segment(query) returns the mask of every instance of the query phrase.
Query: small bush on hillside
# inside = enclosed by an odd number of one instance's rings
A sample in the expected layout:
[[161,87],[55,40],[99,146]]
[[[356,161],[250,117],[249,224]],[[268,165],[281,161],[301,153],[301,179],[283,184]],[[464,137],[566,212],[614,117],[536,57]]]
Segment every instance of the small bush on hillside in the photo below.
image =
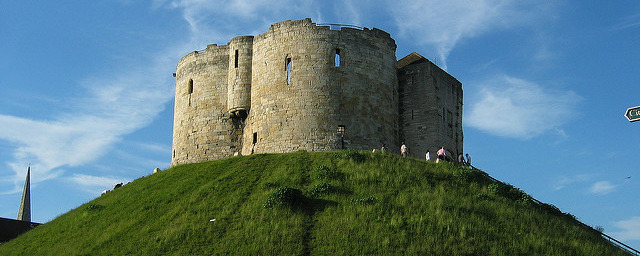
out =
[[331,185],[331,184],[324,182],[323,182],[313,186],[310,190],[308,194],[312,197],[317,197],[326,194],[334,193],[340,190],[336,187]]
[[85,209],[85,210],[90,211],[95,211],[103,209],[104,207],[103,205],[95,204],[89,204]]
[[533,205],[534,203],[533,198],[529,195],[525,193],[524,192],[518,200],[517,198],[517,202],[521,203],[522,204],[529,205]]
[[360,163],[365,161],[367,157],[365,154],[356,150],[345,150],[338,152],[334,153],[334,157],[336,158],[351,159],[352,161]]
[[500,191],[501,186],[497,183],[492,183],[494,184],[489,184],[487,188],[490,193],[498,195],[501,194]]
[[266,188],[274,188],[278,186],[278,184],[277,183],[267,182],[263,184],[263,187]]
[[498,182],[488,185],[488,189],[492,194],[499,195],[512,200],[528,204],[532,203],[531,197],[518,188],[515,187],[509,184]]
[[305,197],[300,189],[290,188],[285,186],[278,189],[271,194],[267,199],[263,205],[264,208],[272,208],[276,206],[281,206],[294,207],[301,206],[306,201],[306,197]]
[[357,204],[363,204],[365,205],[370,204],[374,204],[378,201],[377,200],[375,197],[371,196],[367,197],[354,199],[351,200],[352,203]]
[[362,153],[355,150],[349,150],[346,152],[346,156],[347,158],[359,163],[364,162],[366,159],[366,155]]
[[486,200],[490,199],[490,196],[488,194],[484,193],[480,193],[475,195],[474,194],[474,198],[480,200]]
[[474,182],[478,183],[487,182],[488,180],[485,173],[481,171],[473,169],[459,169],[454,172],[454,176],[460,180],[462,181],[469,182]]
[[313,176],[315,179],[322,180],[337,180],[342,179],[344,175],[340,172],[335,169],[329,167],[324,165],[319,165],[313,172]]
[[543,204],[537,204],[536,206],[540,209],[549,213],[556,216],[563,217],[567,217],[573,220],[578,220],[575,216],[569,213],[565,213],[563,212],[558,208],[555,205],[551,204],[541,203]]
[[549,204],[544,203],[536,205],[538,208],[551,214],[557,216],[561,216],[565,214],[559,209],[559,208],[552,204]]

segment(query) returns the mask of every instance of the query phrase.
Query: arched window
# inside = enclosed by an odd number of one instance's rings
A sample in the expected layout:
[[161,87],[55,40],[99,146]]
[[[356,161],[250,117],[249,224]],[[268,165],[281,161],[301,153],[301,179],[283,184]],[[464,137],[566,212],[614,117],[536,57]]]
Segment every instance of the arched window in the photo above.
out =
[[193,81],[194,80],[190,79],[188,85],[188,94],[192,94],[194,89]]
[[285,68],[287,73],[287,84],[290,84],[291,80],[291,74],[292,62],[290,57],[287,57],[286,60],[285,64]]
[[341,60],[340,49],[335,49],[335,54],[334,61],[335,67],[340,67],[341,65]]

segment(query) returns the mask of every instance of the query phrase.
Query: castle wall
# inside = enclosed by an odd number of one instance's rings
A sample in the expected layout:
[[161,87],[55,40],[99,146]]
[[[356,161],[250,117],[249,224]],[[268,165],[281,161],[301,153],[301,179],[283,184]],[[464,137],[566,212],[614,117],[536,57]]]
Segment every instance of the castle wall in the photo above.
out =
[[[300,150],[317,151],[345,149],[371,150],[385,144],[393,152],[399,153],[400,141],[406,141],[414,157],[423,158],[427,148],[433,152],[443,145],[453,154],[462,153],[462,91],[460,82],[417,53],[396,61],[394,40],[383,30],[352,27],[332,29],[328,26],[318,26],[309,19],[293,21],[285,21],[273,24],[268,31],[257,36],[241,36],[231,39],[227,45],[209,45],[205,51],[189,53],[177,63],[176,82],[172,165],[226,158],[238,153],[245,155],[257,153],[280,153]],[[337,133],[338,127],[344,127],[344,137]]]
[[[310,19],[275,23],[266,33],[256,36],[253,41],[253,51],[251,93],[251,107],[244,131],[243,154],[271,152],[288,152],[300,150],[318,151],[341,149],[342,141],[336,130],[339,125],[345,126],[345,148],[368,149],[379,147],[381,143],[397,146],[397,86],[395,51],[395,43],[386,32],[375,29],[352,29],[332,30],[324,26],[316,26]],[[340,54],[340,66],[335,65],[336,53]]]
[[230,157],[240,146],[238,124],[231,119],[227,109],[227,92],[229,53],[229,46],[223,46],[209,45],[205,51],[199,52],[193,52],[183,57],[178,63],[176,73],[176,84],[172,154],[172,165]]
[[453,157],[463,152],[462,109],[463,100],[462,95],[462,86],[459,81],[423,57],[421,60],[398,69],[398,76],[400,87],[400,100],[401,140],[405,141],[410,150],[411,156],[423,159],[427,150],[429,150],[433,158],[440,147],[444,146]]

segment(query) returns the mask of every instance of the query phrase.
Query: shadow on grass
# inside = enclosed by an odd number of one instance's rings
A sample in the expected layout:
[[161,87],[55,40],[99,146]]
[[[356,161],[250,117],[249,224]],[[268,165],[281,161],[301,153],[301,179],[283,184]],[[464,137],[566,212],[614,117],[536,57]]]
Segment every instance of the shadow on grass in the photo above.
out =
[[307,198],[307,202],[299,207],[297,210],[299,210],[303,212],[308,215],[312,216],[319,212],[323,212],[326,208],[338,205],[339,204],[335,201],[323,199],[311,198]]

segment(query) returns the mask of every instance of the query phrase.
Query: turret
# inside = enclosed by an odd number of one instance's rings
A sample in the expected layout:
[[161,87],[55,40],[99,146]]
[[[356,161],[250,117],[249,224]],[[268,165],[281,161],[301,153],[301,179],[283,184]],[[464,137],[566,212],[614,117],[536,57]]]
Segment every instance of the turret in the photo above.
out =
[[245,118],[246,117],[250,107],[250,102],[252,71],[252,58],[253,36],[240,36],[232,39],[229,43],[229,53],[227,101],[227,106],[229,114],[233,117]]

